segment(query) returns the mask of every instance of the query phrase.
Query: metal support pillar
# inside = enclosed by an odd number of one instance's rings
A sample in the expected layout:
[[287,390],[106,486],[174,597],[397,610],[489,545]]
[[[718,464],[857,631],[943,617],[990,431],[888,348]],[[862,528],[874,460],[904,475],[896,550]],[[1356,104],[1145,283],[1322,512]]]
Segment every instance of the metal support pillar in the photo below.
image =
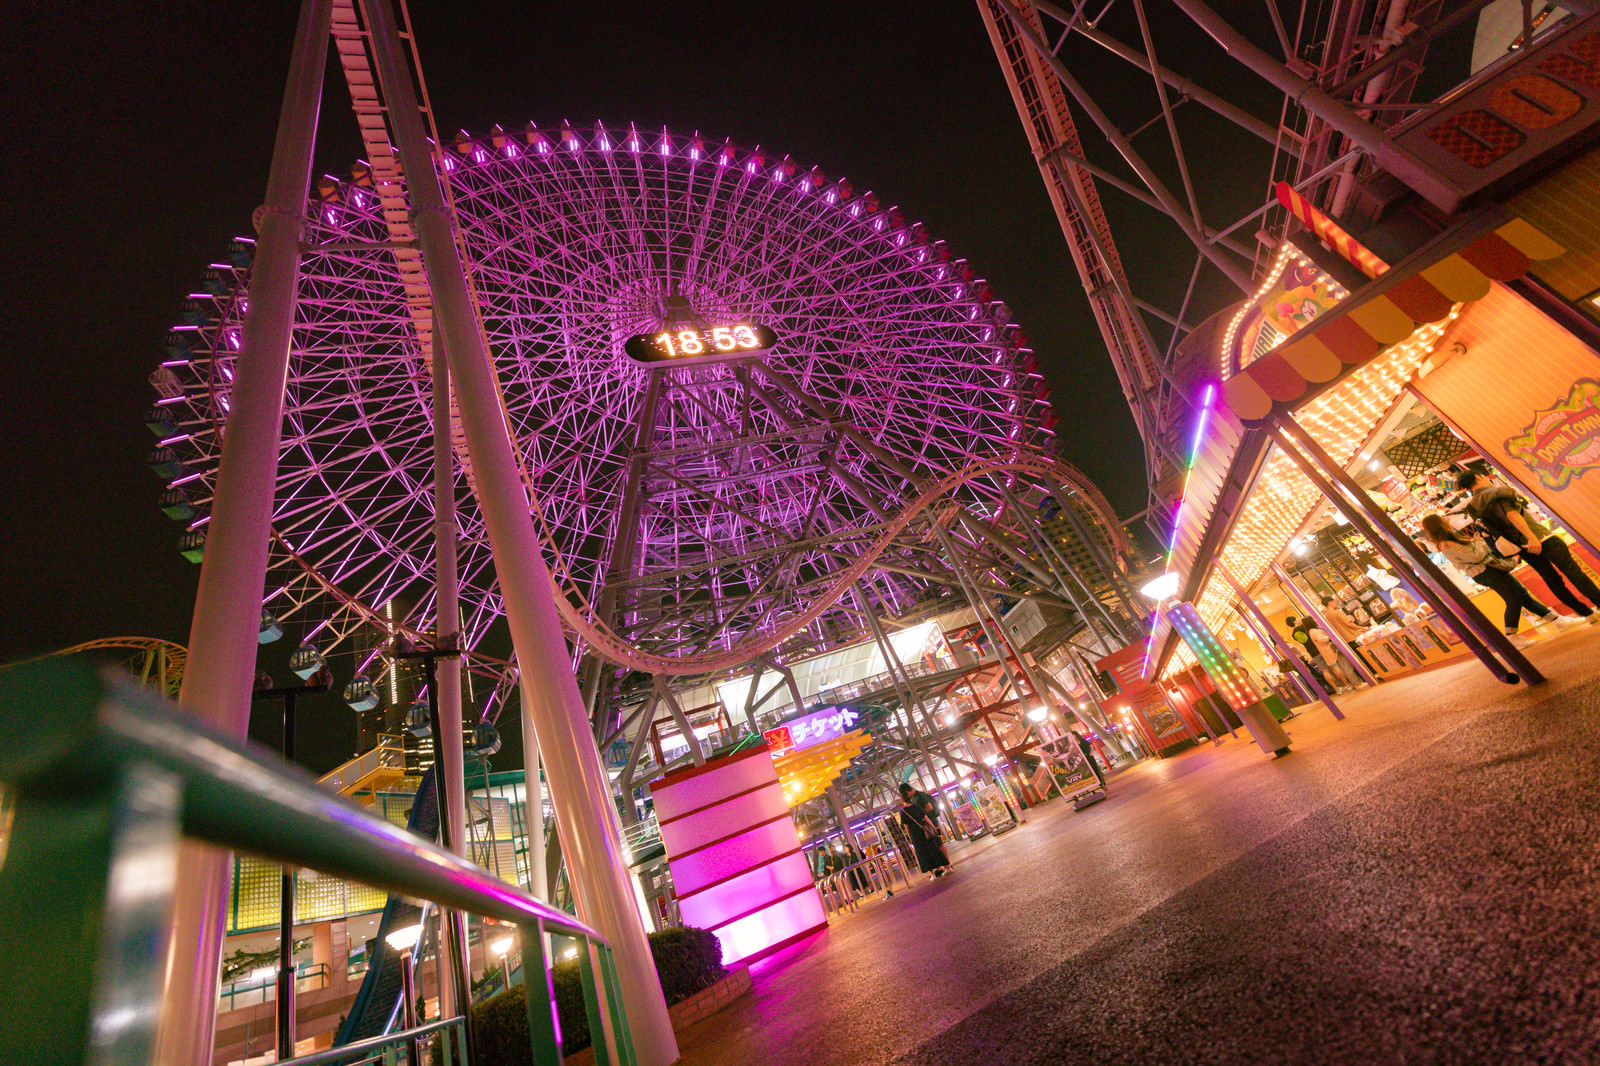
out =
[[[277,1058],[281,1061],[295,1057],[295,1003],[296,983],[292,932],[294,924],[297,870],[285,865],[281,872],[280,886],[279,955],[275,1005]],[[302,695],[327,692],[331,686],[325,675],[300,686],[258,690],[253,693],[254,700],[282,699],[283,703],[281,753],[285,762],[294,763],[296,756],[296,699]]]
[[1023,689],[1008,660],[1010,645],[1006,639],[1000,621],[993,613],[968,573],[947,531],[933,518],[930,523],[941,545],[948,556],[951,567],[979,623],[990,636],[994,644],[997,661],[1020,702],[1024,698]]
[[[296,885],[296,868],[286,865],[281,868],[280,886],[279,953],[275,1007],[276,1019],[276,1051],[279,1062],[295,1057],[296,966],[293,937]],[[282,752],[285,762],[293,763],[295,756],[295,696],[289,693],[284,700]]]
[[691,724],[668,685],[662,678],[658,677],[653,680],[655,692],[667,706],[669,714],[687,743],[693,764],[697,766],[705,765],[706,756],[699,739],[694,733]]
[[[1099,631],[1093,615],[1098,613],[1117,641],[1126,642],[1129,638],[1118,621],[1112,618],[1100,600],[1050,541],[1046,534],[1024,518],[1025,511],[1021,502],[1002,482],[999,487],[1003,497],[1018,515],[1019,525],[1026,527],[1048,569],[1060,586],[1063,593],[1099,640],[1105,641],[1105,636]],[[1051,491],[1065,511],[1067,504],[1057,491]],[[1085,609],[1091,603],[1094,610]],[[1116,645],[1108,643],[1108,650]]]
[[413,207],[413,222],[435,308],[435,326],[449,362],[462,429],[514,647],[524,679],[524,731],[535,730],[546,761],[569,878],[581,917],[605,936],[614,948],[622,995],[641,1066],[667,1066],[679,1057],[676,1041],[625,863],[607,775],[594,741],[553,598],[551,580],[501,405],[500,393],[455,238],[455,218],[446,201],[421,118],[408,56],[388,0],[367,3],[369,40]]
[[1174,0],[1175,5],[1198,25],[1232,58],[1253,71],[1307,111],[1347,138],[1350,143],[1371,155],[1379,167],[1402,181],[1442,210],[1454,211],[1459,197],[1447,182],[1395,144],[1391,137],[1362,118],[1342,101],[1292,71],[1253,43],[1200,0]]
[[853,858],[864,854],[859,846],[858,842],[850,826],[848,817],[836,785],[830,785],[825,792],[829,806],[839,824],[842,835],[847,845],[851,850]]
[[[440,648],[458,648],[460,611],[454,464],[448,364],[440,340],[436,337],[431,363],[431,406],[433,437],[433,472],[436,605],[435,610],[435,641]],[[463,857],[470,857],[466,848],[466,813],[462,689],[462,660],[452,655],[429,661],[431,701],[440,724],[434,743],[440,768],[438,800],[446,848]],[[470,980],[470,970],[464,966],[447,968],[439,993],[442,1017],[451,1017],[459,1004],[463,1016],[470,1006],[470,988],[458,992],[453,986],[464,971]],[[451,956],[465,960],[467,951],[466,929],[459,913],[452,911],[444,926],[459,943],[451,943]]]
[[551,901],[546,865],[546,842],[543,813],[544,793],[541,772],[541,757],[536,731],[527,727],[531,721],[530,696],[525,676],[519,679],[519,703],[521,711],[524,772],[524,820],[529,878],[528,889],[531,895],[545,902]]
[[1235,576],[1219,561],[1216,568],[1244,606],[1258,620],[1261,630],[1271,642],[1281,660],[1287,661],[1300,677],[1305,688],[1325,706],[1336,719],[1341,720],[1345,717],[1321,680],[1314,673],[1307,662],[1294,652],[1272,627],[1268,619]]
[[787,666],[779,666],[775,664],[768,664],[782,675],[790,691],[796,715],[805,712],[806,706],[793,673]]
[[1295,585],[1291,577],[1277,561],[1271,564],[1272,571],[1284,588],[1287,595],[1305,612],[1311,616],[1357,673],[1367,684],[1376,685],[1379,681],[1343,638],[1330,626],[1324,613],[1314,601]]
[[1236,262],[1226,257],[1208,240],[1206,235],[1142,157],[1130,140],[1098,105],[1061,59],[1035,32],[1032,26],[1010,0],[995,0],[1015,25],[1018,34],[1035,52],[1039,60],[1048,67],[1159,202],[1174,224],[1178,226],[1198,251],[1212,261],[1219,271],[1244,293],[1252,291],[1249,275]]
[[1315,486],[1343,512],[1352,524],[1399,573],[1417,577],[1418,592],[1457,633],[1470,650],[1501,680],[1512,684],[1521,679],[1531,686],[1543,683],[1545,678],[1497,626],[1493,625],[1384,512],[1370,512],[1366,495],[1349,475],[1292,419],[1277,417],[1268,428],[1268,434]]
[[[247,736],[291,343],[300,266],[300,239],[308,193],[330,30],[332,0],[304,0],[300,11],[264,203],[254,216],[258,236],[251,273],[249,309],[244,319],[203,562],[189,638],[189,655],[179,702],[190,713],[240,739]],[[160,1026],[154,1059],[161,1066],[183,1066],[212,1061],[216,1005],[231,857],[228,851],[185,841],[180,850]]]
[[922,725],[938,748],[948,767],[954,773],[954,765],[932,726],[928,715],[900,659],[889,641],[861,583],[852,587],[852,593],[861,612],[865,617],[880,652],[884,657],[886,669],[899,696],[906,716],[908,738],[920,754],[928,772],[929,787],[937,787],[939,779],[927,746],[918,727],[917,718],[922,718]]
[[1071,496],[1056,482],[1047,479],[1046,484],[1062,508],[1063,516],[1100,566],[1104,569],[1108,580],[1121,599],[1124,611],[1136,619],[1140,616],[1142,600],[1118,566],[1108,547],[1096,538],[1084,523],[1082,517],[1072,505]]
[[[1233,608],[1243,624],[1247,627],[1264,653],[1270,657],[1285,658],[1281,653],[1282,642],[1276,640],[1276,634],[1271,631],[1270,625],[1264,626],[1253,617],[1242,604],[1235,604]],[[1309,686],[1297,671],[1287,676],[1308,704],[1318,699],[1318,695]],[[1272,633],[1271,639],[1265,633]]]

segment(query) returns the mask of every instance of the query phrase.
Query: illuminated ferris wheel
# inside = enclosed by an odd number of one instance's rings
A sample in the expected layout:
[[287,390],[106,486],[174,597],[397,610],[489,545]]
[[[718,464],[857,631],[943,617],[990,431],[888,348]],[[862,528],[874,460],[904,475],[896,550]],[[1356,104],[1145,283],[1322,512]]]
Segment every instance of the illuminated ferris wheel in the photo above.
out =
[[[534,129],[455,139],[439,155],[458,221],[458,238],[566,623],[586,647],[631,668],[686,675],[738,664],[780,646],[826,647],[860,633],[859,593],[897,614],[951,587],[952,555],[968,555],[967,587],[1003,591],[1010,576],[985,554],[976,522],[1017,521],[1051,478],[1108,546],[1123,543],[1115,517],[1089,483],[1048,454],[1052,415],[1027,342],[982,279],[901,212],[789,158],[667,131]],[[291,630],[318,653],[368,648],[373,630],[423,635],[433,629],[431,308],[380,182],[361,164],[348,180],[323,179],[307,220],[263,625]],[[150,416],[170,484],[162,505],[184,522],[187,550],[200,554],[228,407],[233,355],[248,296],[248,244],[236,245],[234,259],[215,264],[169,340],[171,356],[152,378],[161,398]],[[481,645],[503,613],[465,449],[456,441],[454,464],[464,647]]]

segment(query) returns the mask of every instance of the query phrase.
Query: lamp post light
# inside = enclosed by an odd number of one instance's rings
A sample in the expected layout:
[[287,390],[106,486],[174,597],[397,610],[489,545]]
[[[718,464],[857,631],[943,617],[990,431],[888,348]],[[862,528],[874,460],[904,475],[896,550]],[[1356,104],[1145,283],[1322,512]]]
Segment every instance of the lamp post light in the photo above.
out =
[[[280,915],[279,928],[280,946],[275,1009],[277,1060],[284,1061],[295,1057],[296,975],[293,942],[293,932],[296,894],[296,872],[293,867],[283,866],[280,880]],[[291,666],[306,684],[275,688],[268,677],[258,674],[258,685],[252,692],[252,700],[282,700],[282,758],[290,764],[296,760],[297,697],[327,692],[333,679],[322,656],[312,647],[310,655],[303,654],[308,644],[295,653],[303,665],[294,668],[295,659],[291,658]],[[307,665],[312,668],[309,674],[302,672]]]
[[[390,932],[385,938],[388,947],[401,953],[402,1001],[404,1027],[408,1032],[417,1026],[415,1005],[414,968],[413,952],[422,934],[422,925],[419,923]],[[412,1033],[406,1040],[408,1063],[420,1063],[420,1049],[416,1036]]]
[[509,990],[511,986],[511,980],[508,961],[509,957],[509,952],[515,941],[515,936],[508,935],[499,938],[489,943],[488,948],[491,957],[498,958],[502,973],[503,981],[503,990]]

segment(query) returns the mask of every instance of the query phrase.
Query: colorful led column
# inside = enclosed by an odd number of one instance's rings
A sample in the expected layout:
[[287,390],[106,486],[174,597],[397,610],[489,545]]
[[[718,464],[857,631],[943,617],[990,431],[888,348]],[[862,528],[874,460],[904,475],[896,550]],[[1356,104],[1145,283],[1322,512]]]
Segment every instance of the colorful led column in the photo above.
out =
[[1189,602],[1178,602],[1166,608],[1169,620],[1199,661],[1202,667],[1265,753],[1280,756],[1289,752],[1290,738],[1263,703],[1261,694],[1243,671],[1231,658],[1224,647]]

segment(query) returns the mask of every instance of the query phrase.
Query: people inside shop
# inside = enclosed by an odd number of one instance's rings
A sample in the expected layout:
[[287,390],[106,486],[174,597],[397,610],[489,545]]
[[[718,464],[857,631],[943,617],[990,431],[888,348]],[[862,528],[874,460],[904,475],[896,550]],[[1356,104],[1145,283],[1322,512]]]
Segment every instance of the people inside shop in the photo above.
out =
[[[902,801],[899,813],[899,819],[911,841],[919,869],[937,879],[950,871],[951,865],[943,847],[939,832],[926,807],[915,798],[918,792],[907,783],[902,783],[900,790]],[[926,798],[927,793],[919,793]]]
[[1354,689],[1358,683],[1352,669],[1335,644],[1333,638],[1319,627],[1312,627],[1309,632],[1318,657],[1325,664],[1326,672],[1336,681],[1336,692],[1348,692]]
[[1504,626],[1506,634],[1514,636],[1518,632],[1523,609],[1539,619],[1534,625],[1555,624],[1562,627],[1583,624],[1578,617],[1561,615],[1537,600],[1512,572],[1517,563],[1497,556],[1491,551],[1484,536],[1472,528],[1457,529],[1441,514],[1429,514],[1422,519],[1423,530],[1432,546],[1468,578],[1498,593],[1505,605]]
[[1552,594],[1579,616],[1592,621],[1600,620],[1594,609],[1600,606],[1600,588],[1582,571],[1566,543],[1528,513],[1526,500],[1504,485],[1500,485],[1472,471],[1466,471],[1458,480],[1458,487],[1472,493],[1466,508],[1507,556],[1507,544],[1542,578]]
[[[1306,660],[1329,691],[1338,692],[1348,691],[1349,687],[1339,669],[1342,665],[1330,640],[1322,630],[1316,627],[1313,619],[1289,616],[1284,620],[1290,628],[1291,636],[1300,647]],[[1332,656],[1332,662],[1324,654],[1324,647]]]
[[1335,636],[1353,645],[1368,627],[1357,623],[1343,607],[1330,597],[1322,597],[1323,616]]

